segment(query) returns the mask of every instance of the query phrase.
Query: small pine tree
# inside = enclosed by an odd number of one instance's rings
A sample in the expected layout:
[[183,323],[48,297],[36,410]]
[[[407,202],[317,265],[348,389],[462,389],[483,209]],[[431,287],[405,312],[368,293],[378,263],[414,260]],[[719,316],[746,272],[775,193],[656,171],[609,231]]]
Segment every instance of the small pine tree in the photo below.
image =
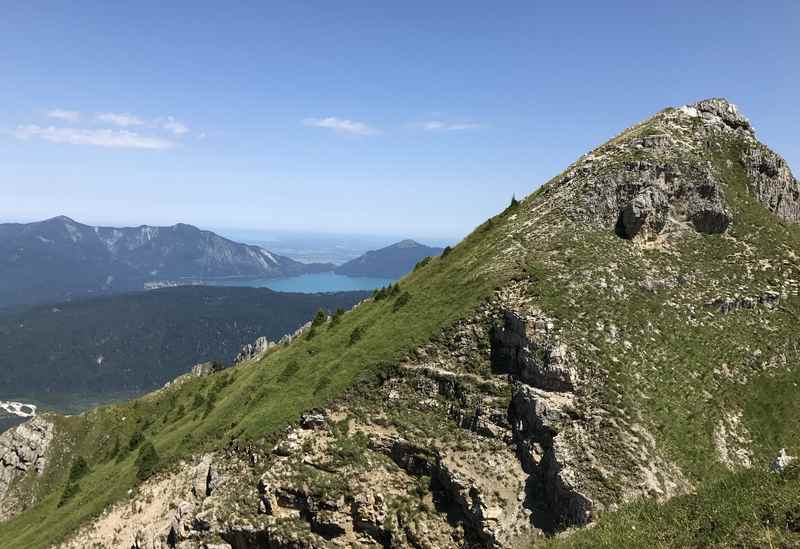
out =
[[426,257],[421,260],[415,265],[414,270],[415,271],[423,267],[429,263],[431,259],[430,255],[429,257]]
[[374,291],[373,297],[375,301],[379,301],[385,298],[389,295],[390,289],[390,287],[383,287],[379,289]]
[[65,488],[59,501],[57,505],[58,507],[62,507],[80,491],[80,488],[78,484],[68,483]]
[[396,312],[410,301],[411,297],[409,293],[405,291],[398,297],[393,306],[393,311]]
[[146,480],[152,476],[159,464],[159,457],[152,443],[148,440],[142,443],[142,444],[135,462],[137,469],[137,479],[141,481]]
[[350,338],[350,345],[352,345],[359,341],[362,337],[364,332],[364,328],[360,326],[357,326],[352,332]]
[[519,205],[519,201],[516,199],[515,194],[512,194],[512,198],[510,203],[509,208],[514,208]]
[[87,462],[82,456],[78,456],[71,466],[69,476],[68,483],[76,483],[89,471],[89,467]]
[[129,450],[135,450],[144,439],[144,435],[143,435],[142,431],[138,430],[133,433],[129,442]]
[[344,314],[344,310],[341,308],[337,308],[333,315],[332,316],[331,321],[331,325],[335,325],[339,323]]
[[327,320],[327,312],[323,309],[319,309],[314,318],[312,322],[312,328],[320,326],[324,324]]

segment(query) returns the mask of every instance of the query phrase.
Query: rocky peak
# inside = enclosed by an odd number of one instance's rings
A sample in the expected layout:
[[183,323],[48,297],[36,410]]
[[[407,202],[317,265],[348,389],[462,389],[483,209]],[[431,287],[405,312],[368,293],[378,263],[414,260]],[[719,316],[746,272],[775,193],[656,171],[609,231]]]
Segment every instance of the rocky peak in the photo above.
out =
[[755,136],[755,132],[747,118],[740,114],[737,107],[732,103],[723,98],[710,98],[681,108],[685,112],[691,116],[691,109],[697,110],[697,115],[712,123],[719,121],[733,130],[743,129]]
[[716,98],[666,110],[624,132],[580,159],[561,175],[546,185],[541,192],[553,198],[553,205],[573,221],[615,230],[620,237],[643,242],[662,242],[690,231],[702,233],[724,233],[737,216],[731,205],[730,187],[744,179],[746,190],[762,205],[784,220],[793,223],[800,222],[800,188],[784,160],[757,140],[750,122],[728,100]]

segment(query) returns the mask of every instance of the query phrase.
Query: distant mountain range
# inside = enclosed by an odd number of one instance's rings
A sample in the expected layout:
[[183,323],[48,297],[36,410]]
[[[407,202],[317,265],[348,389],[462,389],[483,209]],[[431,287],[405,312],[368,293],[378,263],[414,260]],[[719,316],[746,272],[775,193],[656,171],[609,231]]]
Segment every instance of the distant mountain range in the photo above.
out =
[[57,301],[95,294],[113,293],[188,282],[229,277],[281,277],[333,270],[334,264],[305,264],[270,252],[260,247],[238,243],[190,225],[182,224],[166,227],[141,226],[125,228],[97,227],[82,224],[61,215],[44,221],[25,224],[11,223],[0,225],[0,306]]
[[439,256],[442,252],[443,248],[425,246],[413,240],[408,239],[378,250],[371,251],[336,268],[335,272],[342,275],[353,276],[395,278],[399,278],[412,270],[418,261],[430,256]]
[[21,311],[0,313],[0,397],[16,394],[105,393],[120,391],[151,390],[185,372],[195,363],[213,359],[231,361],[243,345],[263,336],[275,341],[310,320],[321,307],[331,312],[339,308],[348,309],[369,295],[366,291],[329,294],[300,294],[275,292],[269,289],[207,286],[184,286],[149,291],[80,299],[71,302],[34,307]]

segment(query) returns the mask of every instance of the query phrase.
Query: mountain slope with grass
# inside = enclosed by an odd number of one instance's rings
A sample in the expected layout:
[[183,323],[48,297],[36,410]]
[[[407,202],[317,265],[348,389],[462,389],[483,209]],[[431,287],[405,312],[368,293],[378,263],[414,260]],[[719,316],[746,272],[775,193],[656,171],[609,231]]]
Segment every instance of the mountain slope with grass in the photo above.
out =
[[78,417],[41,416],[23,431],[4,435],[0,448],[20,448],[13,470],[0,470],[0,496],[5,522],[0,523],[0,547],[214,547],[218,548],[364,546],[403,547],[792,547],[800,542],[797,468],[768,472],[780,447],[800,455],[798,346],[800,258],[800,188],[783,160],[757,141],[749,122],[727,101],[716,99],[661,112],[607,142],[517,204],[485,222],[461,243],[404,277],[396,287],[343,314],[317,318],[305,332],[257,360],[205,376],[189,377],[133,402],[99,408]]
[[184,284],[194,281],[234,277],[279,277],[332,270],[332,264],[306,264],[272,253],[260,247],[237,243],[191,225],[179,224],[167,227],[142,226],[120,228],[87,226],[64,216],[28,224],[10,223],[0,224],[0,270],[3,274],[3,284],[0,288],[0,307],[24,304],[61,301],[77,297],[137,290],[158,286]]

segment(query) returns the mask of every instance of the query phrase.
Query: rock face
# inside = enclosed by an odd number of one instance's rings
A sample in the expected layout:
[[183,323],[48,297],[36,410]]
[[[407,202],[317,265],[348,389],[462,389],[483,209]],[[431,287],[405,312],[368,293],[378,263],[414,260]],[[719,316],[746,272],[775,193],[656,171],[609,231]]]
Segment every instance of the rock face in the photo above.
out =
[[[554,324],[536,314],[530,316],[513,311],[505,311],[503,327],[495,331],[492,343],[494,356],[506,361],[505,365],[517,380],[513,386],[509,414],[519,458],[526,472],[540,482],[547,505],[559,523],[571,525],[585,525],[592,521],[598,511],[616,503],[644,496],[666,499],[689,490],[690,486],[679,470],[659,455],[652,437],[639,426],[616,423],[614,429],[602,433],[587,416],[585,410],[601,408],[584,394],[574,355],[547,327]],[[601,485],[590,481],[599,471],[601,476],[614,475],[617,479],[617,494],[609,494]],[[609,439],[616,439],[615,444],[625,449],[625,455],[604,456],[603,447]],[[594,464],[587,470],[582,464],[587,453]]]
[[270,349],[271,349],[278,345],[263,336],[258,338],[252,343],[246,344],[235,358],[234,360],[234,364],[238,364],[246,361],[257,360],[264,356]]
[[756,142],[743,151],[741,160],[747,171],[749,188],[758,201],[779,217],[787,222],[796,223],[800,222],[800,187],[797,181],[793,176],[785,160],[760,143]]
[[735,139],[740,145],[740,157],[726,160],[743,164],[748,176],[748,189],[757,200],[775,214],[789,222],[800,222],[800,188],[783,159],[758,142],[748,120],[739,113],[735,106],[722,99],[712,99],[664,112],[625,133],[625,137],[612,140],[578,161],[544,191],[564,195],[559,199],[570,205],[567,214],[576,221],[615,228],[618,236],[648,243],[692,228],[699,233],[725,233],[733,218],[725,196],[726,185],[718,172],[699,154],[725,139]]
[[191,375],[195,377],[201,377],[209,375],[226,369],[225,364],[217,361],[210,361],[194,365],[191,369]]
[[16,514],[23,507],[33,502],[33,495],[27,490],[17,491],[16,484],[21,480],[31,474],[42,476],[48,464],[47,452],[54,435],[54,426],[46,417],[38,416],[16,427],[0,434],[0,520],[5,520]]

